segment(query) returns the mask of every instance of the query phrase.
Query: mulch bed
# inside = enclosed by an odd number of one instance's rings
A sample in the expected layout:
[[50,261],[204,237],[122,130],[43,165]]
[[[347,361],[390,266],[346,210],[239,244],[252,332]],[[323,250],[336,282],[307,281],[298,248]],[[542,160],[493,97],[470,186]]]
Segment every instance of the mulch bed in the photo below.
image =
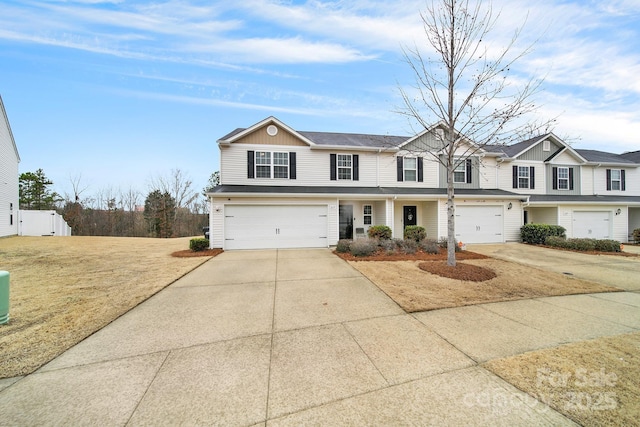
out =
[[201,257],[205,256],[214,257],[218,255],[224,251],[221,249],[211,249],[207,250],[201,251],[183,250],[171,253],[171,256],[180,258],[197,257]]
[[449,266],[446,261],[435,261],[431,262],[423,262],[418,265],[421,270],[444,277],[460,280],[478,282],[490,280],[497,277],[496,273],[490,269],[474,265],[456,262],[456,266]]
[[[334,254],[343,259],[349,261],[446,261],[447,257],[447,251],[442,248],[438,254],[431,254],[419,251],[414,254],[397,253],[391,254],[386,254],[382,249],[373,255],[365,257],[358,257],[354,256],[349,253],[339,253],[334,250]],[[486,259],[490,257],[484,255],[468,251],[462,251],[460,252],[456,252],[456,260]]]

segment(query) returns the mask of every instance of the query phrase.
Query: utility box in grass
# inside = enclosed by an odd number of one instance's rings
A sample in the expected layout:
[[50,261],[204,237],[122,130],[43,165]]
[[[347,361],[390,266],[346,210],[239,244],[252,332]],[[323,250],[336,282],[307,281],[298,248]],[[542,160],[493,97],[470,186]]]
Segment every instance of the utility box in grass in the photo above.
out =
[[9,319],[9,290],[10,292],[9,284],[9,280],[10,276],[8,271],[0,271],[0,324],[8,323]]

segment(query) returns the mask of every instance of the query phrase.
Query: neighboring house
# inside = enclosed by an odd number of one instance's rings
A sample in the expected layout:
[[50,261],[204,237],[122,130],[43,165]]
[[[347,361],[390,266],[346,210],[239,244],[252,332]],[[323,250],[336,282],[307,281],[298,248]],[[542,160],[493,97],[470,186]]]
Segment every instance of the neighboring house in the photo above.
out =
[[[437,124],[414,137],[296,131],[272,116],[246,129],[238,129],[219,139],[221,185],[209,193],[211,247],[230,249],[325,247],[335,245],[338,240],[364,236],[371,225],[388,225],[393,231],[393,237],[401,238],[406,225],[423,225],[429,238],[439,239],[447,235],[446,198],[446,169],[427,151],[435,151],[443,138],[444,126]],[[468,243],[497,243],[519,240],[521,224],[531,222],[564,225],[569,237],[587,237],[610,238],[625,241],[640,219],[640,164],[619,155],[587,150],[574,150],[554,135],[550,134],[509,146],[474,147],[471,141],[461,147],[461,156],[470,145],[476,152],[454,172],[456,192],[456,240]]]
[[3,102],[0,96],[0,237],[9,236],[18,234],[18,216],[19,194],[19,177],[18,166],[20,159]]

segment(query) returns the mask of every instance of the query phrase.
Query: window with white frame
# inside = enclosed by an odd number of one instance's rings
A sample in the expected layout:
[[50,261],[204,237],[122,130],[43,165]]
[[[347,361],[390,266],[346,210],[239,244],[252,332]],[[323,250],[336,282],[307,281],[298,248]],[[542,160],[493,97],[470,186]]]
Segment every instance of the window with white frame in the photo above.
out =
[[404,177],[404,181],[417,181],[417,158],[413,158],[405,157],[403,161]]
[[526,188],[524,189],[530,188],[530,168],[527,166],[519,166],[518,169],[518,188]]
[[558,178],[557,187],[558,189],[565,190],[569,189],[569,168],[567,167],[558,167],[557,171],[557,180]]
[[372,206],[370,205],[364,205],[363,208],[363,224],[366,225],[371,225],[372,223]]
[[255,174],[256,178],[280,178],[289,179],[289,153],[283,152],[275,152],[255,151]]
[[454,183],[466,183],[467,181],[467,175],[466,177],[467,172],[466,161],[462,160],[457,160],[455,161],[459,162],[456,166],[454,170]]
[[611,181],[610,179],[611,185],[611,190],[617,191],[621,190],[622,186],[621,187],[622,178],[621,180],[622,173],[621,175],[621,170],[617,169],[611,169]]
[[352,155],[348,154],[337,154],[337,176],[339,180],[352,180]]

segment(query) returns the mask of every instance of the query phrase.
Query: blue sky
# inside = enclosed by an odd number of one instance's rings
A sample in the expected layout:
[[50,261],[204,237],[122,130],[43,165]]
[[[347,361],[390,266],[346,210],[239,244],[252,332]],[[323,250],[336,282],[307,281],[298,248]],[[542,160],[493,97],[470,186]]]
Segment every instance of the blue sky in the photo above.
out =
[[[401,103],[397,86],[408,87],[413,76],[401,57],[401,47],[416,44],[427,49],[418,14],[425,4],[424,0],[280,1],[275,0],[215,1],[183,0],[124,1],[118,0],[2,0],[0,19],[0,90],[21,156],[21,173],[42,168],[60,193],[71,193],[70,177],[81,177],[88,196],[107,188],[125,190],[132,186],[146,195],[150,179],[177,168],[189,175],[199,190],[220,164],[216,140],[237,127],[246,127],[272,115],[299,130],[407,135],[412,131],[407,121],[394,111]],[[575,147],[618,152],[640,150],[640,2],[636,0],[538,0],[495,0],[492,7],[501,13],[490,44],[503,47],[515,28],[527,20],[518,48],[537,40],[534,52],[516,63],[515,76],[545,75],[543,90],[538,96],[540,119],[558,117],[556,134],[573,139]]]

